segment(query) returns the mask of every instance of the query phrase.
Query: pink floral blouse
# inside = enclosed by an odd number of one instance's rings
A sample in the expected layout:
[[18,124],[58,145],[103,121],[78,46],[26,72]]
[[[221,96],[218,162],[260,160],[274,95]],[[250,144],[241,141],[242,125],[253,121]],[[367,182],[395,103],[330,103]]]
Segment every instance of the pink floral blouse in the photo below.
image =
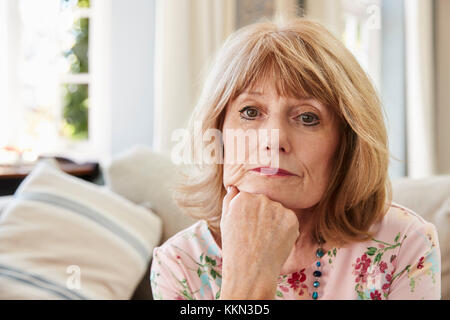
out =
[[[312,292],[318,292],[318,299],[359,299],[363,300],[398,299],[441,299],[440,250],[435,226],[405,207],[393,203],[380,224],[372,226],[375,236],[368,241],[330,250],[321,259],[319,288],[312,285],[317,278],[312,275],[318,268],[315,263],[309,267],[287,275],[279,275],[275,299],[286,300],[312,299]],[[213,238],[205,221],[201,220],[190,227],[176,234],[161,246],[154,249],[150,279],[154,299],[218,299],[220,295],[222,258],[220,249]]]

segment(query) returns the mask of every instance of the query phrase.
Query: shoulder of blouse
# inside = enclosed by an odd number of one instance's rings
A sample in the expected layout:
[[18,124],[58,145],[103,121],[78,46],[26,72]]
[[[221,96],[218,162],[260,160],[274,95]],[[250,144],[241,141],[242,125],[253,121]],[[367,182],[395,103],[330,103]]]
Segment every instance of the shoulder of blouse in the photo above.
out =
[[169,238],[162,244],[158,247],[157,248],[158,250],[163,249],[163,250],[169,247],[175,246],[177,247],[182,246],[180,247],[185,246],[188,241],[189,243],[189,240],[194,238],[194,235],[198,235],[202,233],[202,228],[204,227],[204,223],[203,220],[199,220],[190,226],[186,228],[181,230]]
[[411,231],[417,230],[425,225],[430,224],[430,222],[426,221],[421,215],[406,207],[397,203],[392,202],[386,214],[383,218],[381,222],[373,226],[372,229],[375,235],[375,237],[388,234],[396,234],[398,233],[405,234]]

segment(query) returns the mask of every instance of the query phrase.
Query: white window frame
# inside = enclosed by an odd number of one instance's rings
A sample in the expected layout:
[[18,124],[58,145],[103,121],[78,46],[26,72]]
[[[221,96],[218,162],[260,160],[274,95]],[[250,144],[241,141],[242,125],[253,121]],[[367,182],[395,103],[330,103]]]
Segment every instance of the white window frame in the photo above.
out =
[[[6,50],[0,46],[0,132],[2,139],[0,139],[0,148],[17,143],[20,136],[19,127],[13,123],[19,123],[24,111],[24,107],[20,103],[20,92],[21,84],[18,77],[19,59],[19,52],[21,37],[21,27],[19,9],[19,1],[15,0],[0,0],[0,43],[7,43]],[[88,114],[88,139],[84,141],[71,141],[63,137],[57,137],[57,143],[52,152],[44,155],[68,157],[76,161],[96,161],[102,157],[98,148],[92,137],[93,125],[91,115],[93,107],[91,101],[91,92],[92,82],[91,69],[92,61],[91,57],[92,53],[92,44],[91,29],[93,13],[92,6],[95,0],[91,0],[91,8],[79,8],[73,9],[73,22],[80,18],[89,18],[89,41],[88,45],[89,65],[89,72],[78,74],[60,74],[57,81],[57,87],[59,91],[63,84],[79,84],[88,85],[89,89],[88,94],[89,99]],[[57,113],[58,125],[62,124],[63,116],[63,99],[58,91],[58,98],[56,107]]]

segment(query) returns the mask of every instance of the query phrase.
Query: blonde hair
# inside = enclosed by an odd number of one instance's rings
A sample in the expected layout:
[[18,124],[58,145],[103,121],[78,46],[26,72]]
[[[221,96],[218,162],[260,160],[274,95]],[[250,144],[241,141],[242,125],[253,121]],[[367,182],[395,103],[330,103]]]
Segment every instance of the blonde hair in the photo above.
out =
[[[201,135],[208,129],[222,129],[226,106],[244,90],[254,86],[264,79],[274,81],[279,95],[312,96],[330,108],[339,120],[341,132],[340,145],[336,153],[329,185],[320,201],[312,208],[314,217],[314,238],[341,244],[366,240],[372,236],[369,229],[375,223],[381,221],[392,200],[391,184],[388,176],[389,154],[387,132],[384,122],[381,103],[371,81],[353,56],[342,43],[320,24],[307,18],[299,18],[283,23],[268,21],[247,26],[233,33],[224,44],[215,59],[189,123],[188,128],[194,138],[201,139]],[[199,167],[191,167],[192,171],[180,172],[180,180],[174,191],[174,200],[181,209],[194,218],[206,220],[210,229],[214,232],[220,233],[219,225],[221,216],[223,198],[226,193],[222,180],[223,165],[218,163]],[[201,121],[202,127],[198,136],[194,137],[194,121]],[[195,152],[195,147],[192,143],[187,149]]]

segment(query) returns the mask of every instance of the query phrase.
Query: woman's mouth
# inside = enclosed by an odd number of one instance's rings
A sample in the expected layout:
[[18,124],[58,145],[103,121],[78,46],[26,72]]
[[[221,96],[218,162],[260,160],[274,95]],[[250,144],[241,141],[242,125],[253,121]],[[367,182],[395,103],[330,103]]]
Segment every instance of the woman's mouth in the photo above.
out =
[[280,168],[266,167],[259,167],[251,170],[252,172],[256,172],[260,174],[261,175],[275,177],[281,177],[298,176],[286,170]]

